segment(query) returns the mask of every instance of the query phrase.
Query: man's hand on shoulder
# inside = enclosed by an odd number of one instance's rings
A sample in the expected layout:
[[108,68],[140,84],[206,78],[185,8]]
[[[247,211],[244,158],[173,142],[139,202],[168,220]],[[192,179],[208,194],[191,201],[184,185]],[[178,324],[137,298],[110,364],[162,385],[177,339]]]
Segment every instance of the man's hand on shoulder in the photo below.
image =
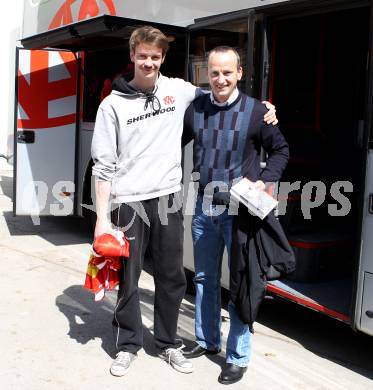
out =
[[276,125],[278,124],[278,120],[276,116],[276,110],[274,105],[267,101],[263,101],[262,103],[264,104],[269,111],[264,115],[264,122],[268,124]]

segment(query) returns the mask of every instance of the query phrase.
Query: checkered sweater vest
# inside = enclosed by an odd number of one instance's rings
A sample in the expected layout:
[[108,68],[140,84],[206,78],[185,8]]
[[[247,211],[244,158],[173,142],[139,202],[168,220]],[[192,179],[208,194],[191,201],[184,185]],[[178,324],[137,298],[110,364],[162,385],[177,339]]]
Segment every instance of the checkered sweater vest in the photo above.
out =
[[[213,104],[208,94],[199,97],[190,105],[186,113],[183,139],[184,143],[194,138],[194,172],[200,172],[200,188],[205,189],[206,185],[212,181],[223,182],[230,187],[234,179],[244,176],[253,181],[260,179],[266,182],[278,181],[288,161],[288,146],[277,126],[264,124],[263,117],[267,109],[261,102],[244,94],[240,93],[234,102],[224,107],[220,107]],[[266,168],[260,168],[260,154],[261,146],[263,146],[268,155]]]

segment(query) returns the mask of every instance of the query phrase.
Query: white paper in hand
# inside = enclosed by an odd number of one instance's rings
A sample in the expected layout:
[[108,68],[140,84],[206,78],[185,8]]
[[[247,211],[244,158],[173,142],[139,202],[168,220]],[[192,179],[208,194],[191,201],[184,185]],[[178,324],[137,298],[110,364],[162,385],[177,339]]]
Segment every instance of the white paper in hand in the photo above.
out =
[[254,187],[254,183],[244,177],[243,179],[238,182],[231,188],[230,192],[233,198],[246,206],[251,214],[263,219],[268,215],[268,213],[276,207],[278,203],[274,198],[264,191],[259,190]]

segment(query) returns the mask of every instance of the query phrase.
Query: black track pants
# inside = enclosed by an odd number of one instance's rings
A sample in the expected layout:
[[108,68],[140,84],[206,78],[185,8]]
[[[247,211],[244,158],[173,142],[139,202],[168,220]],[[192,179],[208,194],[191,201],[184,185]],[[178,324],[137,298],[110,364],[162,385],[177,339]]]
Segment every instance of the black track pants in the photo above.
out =
[[[177,203],[174,194],[134,203],[122,204],[112,212],[112,221],[118,227],[131,226],[125,233],[130,239],[130,256],[128,260],[124,260],[117,303],[115,308],[113,322],[115,342],[118,351],[136,352],[143,347],[143,335],[139,296],[138,282],[143,265],[145,252],[152,262],[155,286],[154,309],[154,331],[155,345],[158,350],[175,346],[179,308],[185,293],[186,283],[183,265],[183,217],[181,209],[173,212],[165,212],[165,208]],[[151,226],[144,221],[144,212]],[[142,206],[143,212],[135,212],[134,207],[138,210]]]

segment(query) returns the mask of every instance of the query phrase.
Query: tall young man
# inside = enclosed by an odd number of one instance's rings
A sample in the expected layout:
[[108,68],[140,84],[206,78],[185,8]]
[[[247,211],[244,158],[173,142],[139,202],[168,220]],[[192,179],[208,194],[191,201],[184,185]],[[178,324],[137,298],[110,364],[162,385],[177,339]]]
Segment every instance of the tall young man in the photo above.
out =
[[[220,46],[210,52],[208,62],[208,76],[212,93],[198,97],[189,108],[185,116],[185,141],[194,138],[194,171],[200,173],[199,190],[195,214],[192,221],[192,234],[194,249],[196,297],[195,327],[196,342],[193,346],[184,350],[184,356],[194,358],[207,354],[214,354],[221,351],[221,313],[220,282],[223,251],[226,246],[229,256],[231,247],[233,215],[229,215],[227,208],[223,213],[217,204],[225,203],[227,193],[214,192],[212,202],[203,202],[208,186],[226,184],[229,189],[234,179],[247,176],[259,189],[264,190],[266,182],[274,182],[279,180],[288,160],[288,145],[277,127],[263,123],[264,106],[258,101],[244,94],[237,89],[237,82],[243,77],[238,52],[230,47]],[[228,384],[236,382],[241,379],[248,366],[251,349],[251,333],[248,325],[241,321],[232,302],[229,305],[230,329],[227,341],[226,362],[218,379],[220,383]],[[268,155],[266,168],[260,169],[260,151],[263,146]]]
[[[139,299],[138,282],[143,264],[145,252],[152,259],[155,284],[154,317],[154,337],[158,355],[178,371],[188,373],[193,372],[193,365],[183,356],[175,340],[179,309],[186,285],[182,262],[183,240],[183,216],[180,208],[171,207],[177,200],[181,186],[181,142],[184,114],[188,106],[201,91],[191,84],[181,79],[164,77],[159,71],[168,49],[167,37],[160,31],[150,26],[145,26],[134,30],[129,41],[131,60],[134,64],[134,78],[128,82],[122,77],[114,81],[112,93],[103,100],[98,110],[92,145],[92,155],[94,162],[93,173],[96,177],[96,196],[97,218],[95,237],[107,232],[115,234],[108,218],[110,197],[116,206],[112,214],[112,222],[118,227],[127,227],[126,234],[130,239],[130,257],[125,261],[113,322],[117,355],[111,366],[111,373],[119,377],[126,373],[143,344],[142,324]],[[273,111],[264,118],[270,121],[274,121]],[[167,216],[165,224],[164,213],[165,209]]]

